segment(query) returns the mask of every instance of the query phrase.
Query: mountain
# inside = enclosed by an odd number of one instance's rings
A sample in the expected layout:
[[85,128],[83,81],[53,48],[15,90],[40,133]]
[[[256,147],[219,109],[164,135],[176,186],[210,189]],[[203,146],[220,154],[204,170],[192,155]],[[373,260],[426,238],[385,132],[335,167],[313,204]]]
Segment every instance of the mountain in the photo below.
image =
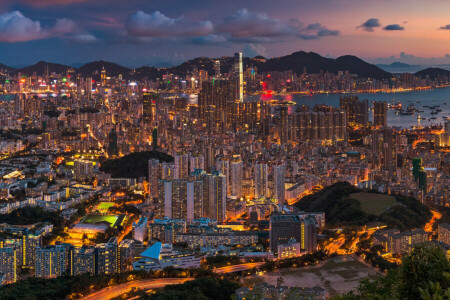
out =
[[414,74],[414,75],[419,77],[426,78],[427,76],[431,79],[434,79],[439,76],[448,76],[450,75],[450,71],[444,69],[438,68],[428,68]]
[[67,65],[65,65],[54,63],[47,62],[43,61],[39,61],[39,62],[31,66],[25,67],[18,70],[18,72],[21,72],[22,74],[31,75],[35,73],[39,75],[43,75],[47,73],[47,70],[49,74],[53,72],[60,74],[61,73],[65,73],[69,70],[73,69],[73,68]]
[[411,65],[406,63],[398,62],[394,62],[390,64],[379,64],[375,65],[378,66],[380,68],[389,68],[387,69],[394,68],[412,68],[419,67],[419,65]]
[[0,70],[2,69],[7,71],[9,73],[14,72],[17,70],[14,68],[0,63]]
[[299,75],[305,70],[309,73],[317,74],[323,71],[336,74],[340,71],[348,71],[353,74],[363,77],[367,77],[379,79],[387,79],[391,77],[390,73],[385,71],[354,56],[349,55],[338,57],[337,59],[327,58],[313,52],[309,52],[299,51],[285,56],[268,59],[249,59],[253,61],[259,72],[282,71],[286,71],[291,70]]
[[76,73],[82,74],[88,76],[92,76],[99,75],[101,72],[103,68],[104,68],[108,76],[110,76],[115,77],[122,73],[123,77],[127,78],[131,70],[131,69],[122,66],[114,63],[101,60],[100,61],[96,61],[85,64],[78,69]]

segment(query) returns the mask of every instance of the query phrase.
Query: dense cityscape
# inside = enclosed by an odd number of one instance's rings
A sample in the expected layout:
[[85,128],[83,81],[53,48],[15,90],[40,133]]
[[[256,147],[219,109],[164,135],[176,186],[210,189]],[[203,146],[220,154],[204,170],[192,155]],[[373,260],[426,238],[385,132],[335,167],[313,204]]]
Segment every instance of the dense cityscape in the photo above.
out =
[[[195,58],[174,66],[129,68],[103,60],[73,66],[41,61],[33,65],[12,67],[0,64],[0,299],[364,299],[448,299],[450,292],[450,99],[440,98],[435,93],[450,95],[450,72],[443,68],[426,68],[418,72],[393,73],[350,54],[331,59],[312,52],[299,51],[271,58],[231,51],[227,56]],[[381,26],[369,21],[361,25],[367,32]],[[2,20],[0,15],[0,43],[2,38]]]

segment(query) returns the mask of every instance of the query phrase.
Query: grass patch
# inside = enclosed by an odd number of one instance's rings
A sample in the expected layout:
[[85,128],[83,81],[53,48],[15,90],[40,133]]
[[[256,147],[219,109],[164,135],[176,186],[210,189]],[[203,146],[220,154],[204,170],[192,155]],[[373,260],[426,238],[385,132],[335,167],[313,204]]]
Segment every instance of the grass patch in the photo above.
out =
[[95,208],[101,213],[107,213],[109,208],[115,205],[113,202],[102,202]]
[[395,204],[396,204],[396,200],[394,196],[382,194],[360,192],[358,193],[354,193],[349,195],[349,199],[350,198],[358,200],[361,206],[361,210],[368,214],[372,214],[378,216],[380,215],[389,208]]
[[82,223],[86,223],[93,224],[101,222],[106,222],[110,223],[110,227],[113,227],[116,223],[119,217],[114,215],[87,215],[82,221]]

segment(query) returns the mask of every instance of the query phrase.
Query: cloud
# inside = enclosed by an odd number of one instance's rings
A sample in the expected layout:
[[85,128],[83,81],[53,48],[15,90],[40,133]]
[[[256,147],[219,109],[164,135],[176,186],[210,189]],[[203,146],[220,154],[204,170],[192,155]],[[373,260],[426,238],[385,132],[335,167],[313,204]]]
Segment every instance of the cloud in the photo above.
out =
[[95,36],[89,33],[81,33],[68,37],[68,39],[76,43],[84,44],[88,44],[97,42],[98,40]]
[[444,26],[442,26],[438,29],[442,30],[450,30],[450,24]]
[[340,34],[340,30],[331,30],[319,23],[308,24],[310,25],[306,26],[306,28],[302,29],[300,34],[297,36],[302,39],[307,40],[318,39],[319,37],[332,36],[336,36]]
[[400,59],[408,59],[415,58],[415,56],[411,54],[406,54],[405,52],[401,52],[399,56]]
[[262,45],[258,44],[248,44],[244,47],[243,52],[244,56],[249,57],[261,56],[266,57],[267,55],[266,50]]
[[373,32],[374,28],[380,27],[381,25],[378,19],[376,18],[373,18],[369,19],[365,22],[356,28],[361,28],[366,31],[369,32]]
[[206,36],[193,37],[190,42],[193,44],[200,45],[206,45],[223,43],[227,41],[227,40],[224,36],[220,35],[212,34],[210,34]]
[[19,11],[14,11],[6,13],[0,15],[0,42],[22,42],[42,39],[61,36],[72,32],[76,30],[76,25],[73,21],[66,19],[58,19],[54,27],[46,28],[41,27],[41,23],[38,21],[34,21],[26,17]]
[[133,36],[144,37],[169,37],[192,36],[205,36],[212,33],[214,28],[212,23],[209,21],[196,22],[182,17],[176,19],[168,17],[156,10],[153,14],[148,14],[142,11],[138,11],[130,17],[126,24],[127,33]]
[[271,18],[265,13],[253,13],[244,8],[239,10],[233,15],[225,17],[222,23],[217,26],[217,30],[222,33],[227,33],[233,38],[243,39],[284,37],[296,34],[298,30],[298,28],[289,24],[284,23],[276,18]]
[[404,27],[398,24],[390,24],[392,25],[388,25],[383,28],[383,30],[392,31],[400,31],[405,29]]

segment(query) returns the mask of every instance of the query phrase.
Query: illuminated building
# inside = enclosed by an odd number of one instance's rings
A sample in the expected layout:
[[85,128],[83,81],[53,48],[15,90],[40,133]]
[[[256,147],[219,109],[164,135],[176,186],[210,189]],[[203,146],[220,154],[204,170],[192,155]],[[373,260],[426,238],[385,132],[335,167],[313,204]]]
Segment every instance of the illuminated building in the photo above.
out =
[[227,185],[227,195],[231,195],[230,176],[230,162],[227,158],[222,156],[223,157],[218,157],[215,163],[216,170],[218,171],[226,177]]
[[190,248],[194,249],[198,247],[216,247],[221,245],[232,246],[240,245],[241,246],[247,246],[255,244],[258,242],[258,236],[256,233],[249,231],[244,232],[238,231],[234,231],[226,233],[183,233],[177,235],[177,243],[187,243]]
[[428,233],[421,229],[415,229],[399,233],[388,233],[388,251],[392,254],[401,254],[408,253],[417,245],[428,241]]
[[300,243],[302,251],[309,253],[317,249],[317,225],[313,217],[304,214],[288,213],[275,213],[270,216],[270,248],[272,252],[277,253],[278,249],[278,245],[287,244],[292,239],[294,239]]
[[152,124],[152,122],[156,121],[156,101],[157,97],[155,94],[151,93],[144,93],[142,97],[143,109],[143,120],[144,124]]
[[116,238],[111,238],[107,243],[97,244],[95,247],[95,255],[96,267],[95,274],[113,274],[118,272],[118,246]]
[[300,256],[301,252],[301,247],[299,241],[298,243],[295,239],[291,239],[287,244],[279,244],[278,247],[278,259],[284,259],[289,258],[296,257]]
[[116,156],[119,154],[118,147],[118,142],[117,144],[118,139],[117,132],[112,128],[108,135],[108,155],[111,156]]
[[128,239],[124,239],[119,243],[118,250],[118,265],[119,273],[124,272],[131,271],[132,269],[132,263],[134,260],[134,253],[136,241]]
[[284,106],[280,107],[280,117],[279,136],[280,144],[283,145],[287,143],[289,139],[289,131],[288,116],[289,118],[288,111],[288,107]]
[[174,157],[174,179],[185,179],[188,177],[189,173],[189,155],[187,154],[175,154]]
[[376,127],[386,127],[387,125],[387,103],[384,101],[375,101],[373,104],[373,110],[374,108],[373,115],[373,126]]
[[142,257],[137,261],[133,263],[133,269],[135,270],[154,271],[161,270],[168,267],[181,268],[181,269],[192,268],[200,268],[201,257],[197,257],[191,252],[185,252],[181,253],[173,251],[171,244],[163,244],[160,242],[156,242],[156,243],[139,255]]
[[269,197],[268,190],[268,167],[267,163],[263,162],[257,162],[255,165],[254,169],[255,181],[254,186],[255,184],[255,198],[265,197]]
[[72,247],[70,250],[70,275],[73,276],[88,273],[95,276],[95,247]]
[[235,53],[234,57],[235,61],[234,66],[234,75],[236,90],[236,95],[235,99],[239,101],[239,102],[243,102],[244,93],[243,72],[243,58],[242,53]]
[[132,231],[133,239],[138,241],[143,242],[146,240],[148,231],[147,226],[148,220],[149,219],[145,217],[141,217],[137,223],[135,221],[132,226]]
[[196,156],[190,156],[189,161],[189,171],[192,172],[197,169],[204,170],[205,170],[205,160],[203,156],[199,155],[194,155]]
[[157,159],[150,159],[148,162],[148,174],[149,190],[149,194],[150,198],[157,198],[158,196],[158,179],[162,177],[161,173],[162,171],[162,165],[161,165],[159,160]]
[[202,217],[201,213],[202,209],[198,209],[199,206],[203,208],[203,182],[199,180],[192,181],[188,180],[158,180],[158,201],[162,216],[177,219],[185,219],[188,223],[194,219]]
[[68,271],[70,258],[69,257],[69,252],[71,245],[67,244],[63,244],[59,245],[53,245],[42,247],[36,248],[36,256],[35,271],[36,277],[41,278],[54,278],[62,275]]
[[226,199],[227,195],[226,191],[227,187],[226,177],[218,172],[213,172],[212,174],[208,174],[205,172],[198,169],[195,172],[191,173],[191,176],[203,182],[203,198],[202,205],[194,203],[194,213],[196,216],[200,215],[203,217],[216,220],[221,222],[226,220]]
[[231,195],[240,198],[243,196],[243,190],[242,186],[243,178],[243,162],[240,157],[241,156],[234,156],[231,162],[230,163],[230,189]]
[[101,84],[103,87],[106,86],[106,71],[103,66],[101,73],[101,78],[100,76],[101,82]]
[[149,240],[155,240],[159,241],[163,243],[176,243],[176,235],[179,233],[186,233],[186,220],[180,220],[165,218],[161,219],[155,219],[152,224],[151,222],[148,227],[149,227],[148,232]]
[[221,74],[220,66],[220,62],[219,60],[215,60],[214,63],[213,70],[214,68],[214,74],[217,79]]
[[274,197],[277,201],[278,204],[283,204],[285,201],[285,167],[284,163],[279,162],[273,165],[274,189]]
[[5,275],[5,283],[12,283],[16,282],[17,278],[17,252],[15,249],[11,248],[1,248],[0,251],[0,273]]
[[347,126],[368,126],[368,119],[369,109],[368,100],[364,100],[360,101],[357,96],[341,96],[340,99],[340,108],[346,112],[347,118]]
[[444,244],[450,245],[450,224],[446,223],[443,223],[438,225],[438,241],[441,242],[446,243]]
[[346,114],[343,110],[333,108],[333,111],[326,111],[318,109],[313,112],[298,112],[293,115],[293,122],[292,131],[297,132],[292,135],[299,141],[320,140],[331,140],[335,139],[340,140],[345,139],[347,131]]

